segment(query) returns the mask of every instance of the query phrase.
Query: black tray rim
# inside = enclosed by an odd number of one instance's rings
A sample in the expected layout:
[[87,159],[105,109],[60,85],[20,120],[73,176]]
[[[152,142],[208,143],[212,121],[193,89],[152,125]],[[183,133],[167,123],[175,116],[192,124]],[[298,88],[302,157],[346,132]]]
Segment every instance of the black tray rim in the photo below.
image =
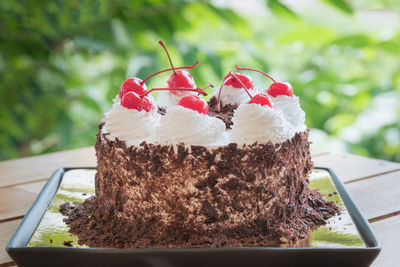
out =
[[331,168],[323,167],[314,167],[314,169],[327,171],[330,175],[339,194],[364,242],[367,247],[331,248],[291,248],[269,247],[237,247],[215,248],[151,248],[129,249],[107,248],[89,248],[67,247],[27,247],[28,242],[39,224],[47,209],[54,197],[62,180],[63,176],[67,171],[79,169],[97,169],[94,167],[64,167],[56,170],[51,176],[41,191],[33,204],[21,222],[14,234],[6,245],[6,250],[12,258],[18,262],[17,258],[22,252],[26,252],[30,254],[41,251],[55,251],[53,252],[73,251],[78,254],[94,253],[129,254],[136,254],[141,255],[145,254],[184,253],[198,253],[202,254],[208,252],[214,253],[218,251],[232,252],[247,251],[252,251],[257,252],[268,251],[273,253],[286,252],[300,253],[309,251],[318,252],[336,252],[369,254],[373,261],[377,256],[382,248],[380,243],[377,239],[370,225],[361,212],[347,191],[343,183],[337,176]]

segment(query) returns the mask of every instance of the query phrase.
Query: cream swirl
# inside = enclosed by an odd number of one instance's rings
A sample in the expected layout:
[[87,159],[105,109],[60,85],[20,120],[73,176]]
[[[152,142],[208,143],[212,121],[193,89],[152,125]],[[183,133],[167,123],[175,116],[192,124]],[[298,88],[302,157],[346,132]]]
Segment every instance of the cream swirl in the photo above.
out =
[[276,97],[271,97],[273,105],[279,110],[281,111],[288,122],[295,128],[305,128],[305,113],[301,108],[299,102],[299,97],[294,95],[292,96],[281,95]]
[[181,106],[172,106],[167,109],[167,114],[161,118],[159,127],[157,131],[158,139],[160,143],[167,143],[172,144],[183,143],[186,145],[203,145],[226,144],[225,137],[225,125],[222,121],[218,119]]
[[[250,99],[248,95],[244,89],[242,88],[236,88],[230,85],[223,85],[223,87],[221,93],[221,99],[220,97],[221,102],[221,106],[230,104],[233,105],[239,105],[243,103],[247,103]],[[218,97],[218,91],[212,96]],[[251,93],[254,91],[250,89],[249,92]]]
[[103,133],[110,133],[109,138],[114,139],[116,137],[121,140],[125,141],[128,146],[137,145],[144,141],[151,143],[155,141],[155,130],[159,123],[160,116],[154,108],[149,113],[143,110],[139,111],[135,109],[128,109],[120,105],[119,101],[115,101],[110,111],[104,114],[105,116],[103,120],[104,124],[103,129]]
[[232,130],[231,131],[231,141],[240,144],[252,144],[256,142],[261,143],[267,143],[270,141],[274,143],[282,142],[293,136],[294,130],[290,123],[287,122],[280,110],[270,108],[267,106],[263,106],[254,103],[250,104],[241,104],[234,113]]

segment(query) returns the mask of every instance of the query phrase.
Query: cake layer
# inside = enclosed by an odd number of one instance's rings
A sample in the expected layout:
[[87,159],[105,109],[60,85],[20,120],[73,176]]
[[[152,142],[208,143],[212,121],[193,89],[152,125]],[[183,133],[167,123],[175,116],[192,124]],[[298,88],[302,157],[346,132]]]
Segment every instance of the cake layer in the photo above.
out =
[[293,245],[300,239],[306,238],[311,231],[337,212],[337,207],[331,202],[326,201],[320,193],[309,189],[307,178],[313,167],[309,150],[308,131],[296,133],[291,139],[279,144],[254,144],[241,147],[235,144],[209,149],[203,146],[161,145],[142,143],[138,146],[127,147],[124,141],[116,139],[110,142],[102,132],[100,124],[96,147],[96,153],[98,161],[96,180],[96,197],[90,199],[73,210],[67,220],[72,233],[77,234],[81,243],[99,247],[209,247],[238,246],[267,246],[285,244]]

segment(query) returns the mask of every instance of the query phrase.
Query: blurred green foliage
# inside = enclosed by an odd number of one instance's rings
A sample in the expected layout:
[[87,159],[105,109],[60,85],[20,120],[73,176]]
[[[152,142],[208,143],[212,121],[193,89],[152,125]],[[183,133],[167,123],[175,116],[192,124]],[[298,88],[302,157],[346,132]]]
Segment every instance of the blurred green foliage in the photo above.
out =
[[[307,123],[319,145],[326,148],[339,146],[351,152],[400,162],[400,66],[400,27],[395,25],[389,28],[379,26],[372,20],[360,20],[359,9],[380,9],[398,20],[400,10],[396,1],[359,1],[351,7],[346,0],[320,0],[318,12],[296,12],[279,0],[268,0],[261,2],[266,11],[262,14],[256,4],[254,14],[222,5],[221,1],[153,0],[128,1],[124,0],[80,1],[76,0],[64,1],[56,0],[25,1],[3,0],[0,4],[0,160],[85,146],[94,145],[97,124],[110,106],[122,81],[131,75],[142,78],[168,66],[167,58],[156,42],[160,39],[165,40],[176,65],[189,65],[200,59],[200,65],[191,72],[200,86],[209,82],[219,86],[223,77],[235,64],[261,69],[270,73],[278,79],[290,81],[307,115]],[[148,87],[163,86],[168,76],[167,74],[149,82]],[[262,76],[251,74],[257,85],[266,87],[270,84]]]

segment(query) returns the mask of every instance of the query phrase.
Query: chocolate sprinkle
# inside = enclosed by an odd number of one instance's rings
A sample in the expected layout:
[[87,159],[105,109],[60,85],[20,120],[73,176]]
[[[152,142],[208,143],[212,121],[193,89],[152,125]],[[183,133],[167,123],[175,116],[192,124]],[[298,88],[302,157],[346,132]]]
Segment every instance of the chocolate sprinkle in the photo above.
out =
[[72,247],[72,242],[74,241],[65,241],[64,240],[63,245],[68,247]]
[[75,208],[71,206],[70,203],[71,202],[65,202],[65,203],[60,205],[59,210],[62,215],[67,216],[72,209],[73,209]]

